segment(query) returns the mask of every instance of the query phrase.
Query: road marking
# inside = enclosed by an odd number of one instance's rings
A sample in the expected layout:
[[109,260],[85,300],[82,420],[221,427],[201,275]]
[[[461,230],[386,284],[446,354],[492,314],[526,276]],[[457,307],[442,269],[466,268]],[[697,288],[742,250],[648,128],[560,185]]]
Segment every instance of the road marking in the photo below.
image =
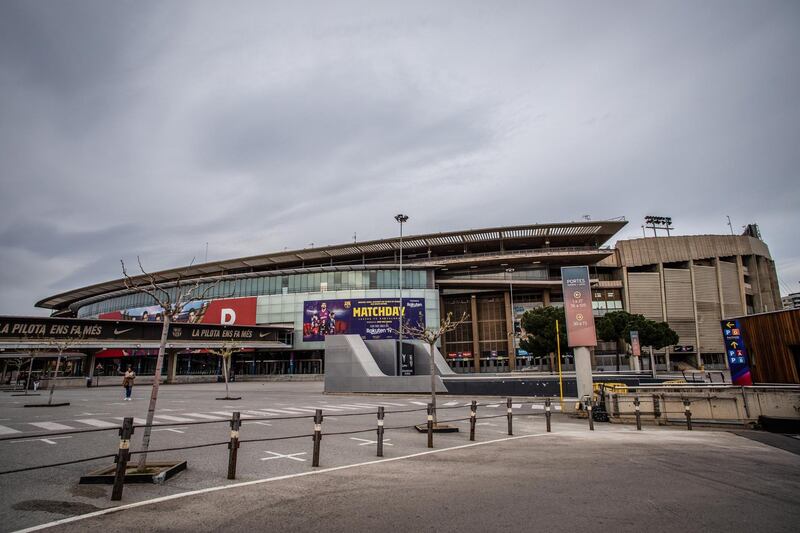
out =
[[262,411],[266,411],[271,413],[282,414],[297,414],[296,412],[279,409],[269,408],[261,408],[258,410]]
[[39,441],[52,445],[56,445],[57,444],[56,440],[67,439],[73,438],[70,436],[55,436],[57,437],[42,438],[26,439],[9,441],[12,443]]
[[[145,419],[134,417],[133,420],[135,425],[146,425],[146,419]],[[124,420],[125,417],[114,417],[115,419],[120,420]]]
[[492,405],[487,405],[484,407],[491,408],[495,408],[499,407],[499,404],[490,404]]
[[249,423],[256,424],[266,426],[272,426],[272,424],[266,422],[260,421],[253,421]]
[[160,415],[154,415],[154,418],[162,419],[173,422],[179,422],[179,423],[192,421],[191,419],[169,415],[162,415],[158,414]]
[[488,422],[476,422],[476,426],[478,425],[495,426],[496,424]]
[[529,438],[555,436],[559,433],[538,433],[500,438],[487,441],[477,442],[445,448],[434,449],[398,457],[386,458],[348,465],[344,465],[249,481],[211,487],[164,496],[148,500],[121,505],[81,515],[61,519],[17,531],[16,533],[28,533],[82,520],[163,502],[235,488],[257,485],[301,477],[324,474],[331,472],[403,460],[473,447]]
[[317,409],[301,408],[295,408],[287,407],[286,410],[288,410],[292,412],[299,412],[303,413],[304,412],[308,412],[315,413]]
[[423,406],[427,406],[428,404],[423,402],[413,401],[409,402],[412,404]]
[[97,419],[79,419],[75,421],[92,426],[101,428],[118,427],[118,424]]
[[331,408],[341,410],[358,410],[361,408],[354,407],[350,407],[346,405],[337,405],[334,407],[328,406],[323,404],[321,407],[323,409]]
[[381,402],[381,405],[387,406],[386,405],[390,406],[401,407],[405,407],[406,405],[407,404],[403,404],[388,402]]
[[21,431],[11,428],[4,426],[0,426],[0,435],[6,435],[18,433],[21,433]]
[[180,430],[186,429],[186,427],[180,427],[176,428],[154,428],[153,431],[169,431],[175,433],[177,433],[182,434],[186,432]]
[[79,414],[82,416],[98,416],[109,415],[112,413],[96,413],[88,412],[84,412]]
[[199,413],[184,413],[185,416],[189,416],[197,418],[205,419],[210,420],[222,420],[225,418]]
[[53,422],[38,422],[34,423],[30,423],[28,424],[43,429],[53,431],[67,430],[71,430],[75,428],[66,425]]
[[457,401],[449,401],[451,402],[444,403],[443,406],[453,406],[458,405],[459,402]]
[[315,413],[316,409],[321,409],[331,411],[340,411],[344,410],[343,408],[327,406],[313,407],[315,406],[304,406],[305,408],[313,410]]
[[[212,414],[224,415],[227,418],[231,418],[233,413],[229,411],[226,411],[222,412],[212,412]],[[256,418],[256,416],[248,414],[242,413],[240,411],[240,418],[245,419],[252,418]],[[255,411],[251,411],[249,412],[253,412]]]
[[[377,441],[373,440],[350,437],[351,440],[361,441],[358,446],[363,446],[371,444],[377,444]],[[389,443],[390,439],[384,439],[384,445],[389,446],[393,446],[393,444]]]
[[287,459],[302,462],[306,459],[297,457],[298,456],[307,454],[307,452],[302,452],[291,454],[281,454],[274,452],[268,451],[264,452],[272,455],[272,457],[266,457],[259,459],[263,461],[275,459]]
[[523,404],[516,403],[512,404],[512,408],[515,409],[519,409],[523,406],[521,405]]

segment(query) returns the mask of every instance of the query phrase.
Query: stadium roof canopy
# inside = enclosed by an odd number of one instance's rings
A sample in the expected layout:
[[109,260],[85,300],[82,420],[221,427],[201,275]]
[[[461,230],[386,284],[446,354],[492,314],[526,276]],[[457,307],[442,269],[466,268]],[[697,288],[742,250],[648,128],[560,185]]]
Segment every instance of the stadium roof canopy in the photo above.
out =
[[[403,237],[403,258],[413,263],[416,259],[429,261],[444,257],[451,257],[465,254],[545,248],[597,248],[604,244],[626,224],[625,220],[590,221],[512,226],[408,236]],[[181,279],[206,278],[245,273],[341,264],[360,264],[393,261],[400,244],[400,236],[392,238],[280,252],[192,265],[151,273],[159,281],[167,283]],[[87,286],[45,298],[36,303],[37,307],[60,310],[82,300],[125,289],[124,279],[120,279]]]

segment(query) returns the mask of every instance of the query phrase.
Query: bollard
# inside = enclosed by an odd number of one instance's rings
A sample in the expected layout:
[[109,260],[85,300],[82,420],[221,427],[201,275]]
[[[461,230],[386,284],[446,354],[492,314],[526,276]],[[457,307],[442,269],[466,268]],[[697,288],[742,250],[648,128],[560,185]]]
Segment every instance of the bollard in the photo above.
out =
[[507,413],[508,431],[508,435],[513,435],[513,423],[512,404],[512,400],[509,396],[507,399]]
[[636,424],[637,430],[641,430],[642,429],[641,422],[640,401],[638,396],[635,396],[634,401]]
[[545,406],[546,426],[546,430],[547,432],[551,432],[551,402],[550,398],[546,398],[545,401]]
[[687,399],[685,399],[683,403],[684,403],[684,407],[687,426],[687,430],[692,430],[692,426],[690,404],[691,402]]
[[317,408],[314,417],[314,424],[313,445],[312,467],[319,467],[320,446],[322,434],[321,433],[321,424],[323,420],[322,410]]
[[476,418],[477,410],[477,403],[474,399],[471,403],[470,412],[470,436],[469,441],[475,441]]
[[433,448],[433,404],[428,403],[427,408],[427,448]]
[[379,405],[377,413],[377,457],[383,457],[383,448],[384,426],[384,407]]
[[130,439],[133,432],[133,417],[125,417],[122,426],[119,431],[120,439],[118,453],[115,458],[116,466],[115,474],[111,498],[112,502],[121,500],[123,491],[125,476],[127,469],[127,464],[130,457]]
[[241,424],[240,412],[233,412],[230,424],[231,429],[230,434],[230,441],[228,444],[229,454],[229,458],[227,479],[232,480],[236,478],[236,473],[237,459],[239,444],[239,431]]
[[594,432],[593,413],[593,409],[594,401],[593,396],[587,403],[588,416],[589,420],[589,429]]

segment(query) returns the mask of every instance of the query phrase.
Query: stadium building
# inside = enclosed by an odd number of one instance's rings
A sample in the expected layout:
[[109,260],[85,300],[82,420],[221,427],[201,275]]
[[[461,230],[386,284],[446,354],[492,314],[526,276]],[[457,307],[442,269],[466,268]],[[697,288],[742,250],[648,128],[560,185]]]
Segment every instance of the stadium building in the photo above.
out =
[[[268,374],[316,374],[324,372],[324,336],[356,332],[369,340],[394,337],[401,289],[406,320],[421,321],[432,327],[448,313],[469,315],[468,321],[442,339],[440,350],[456,373],[547,369],[550,361],[537,360],[518,348],[518,321],[525,311],[543,306],[563,306],[560,267],[586,264],[590,269],[595,317],[620,309],[667,321],[680,336],[680,344],[661,351],[656,357],[657,369],[669,370],[685,365],[724,369],[727,363],[719,323],[723,318],[779,309],[781,305],[774,262],[754,225],[743,235],[706,235],[654,237],[617,241],[613,248],[607,245],[627,223],[623,219],[514,226],[407,236],[290,251],[199,264],[154,273],[163,286],[174,293],[177,279],[197,281],[207,297],[186,306],[177,322],[279,326],[291,331],[290,350],[245,351],[235,354],[233,367],[238,378]],[[36,304],[58,317],[159,320],[161,311],[148,295],[127,290],[123,279],[116,279],[44,298]],[[154,350],[108,349],[90,354],[90,359],[76,366],[75,373],[86,372],[98,362],[111,368],[132,363],[139,373],[153,373],[155,354]],[[219,374],[219,359],[197,351],[177,354],[177,375]],[[616,370],[615,344],[600,342],[593,354],[594,369]]]

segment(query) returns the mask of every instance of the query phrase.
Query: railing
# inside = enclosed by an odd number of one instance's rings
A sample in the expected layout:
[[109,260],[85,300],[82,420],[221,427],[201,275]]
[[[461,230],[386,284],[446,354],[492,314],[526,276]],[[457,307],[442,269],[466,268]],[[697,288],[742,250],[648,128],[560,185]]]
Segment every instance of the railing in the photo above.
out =
[[[117,431],[120,437],[118,448],[112,453],[41,465],[21,467],[0,471],[0,476],[90,462],[113,458],[117,466],[111,496],[112,501],[121,499],[128,462],[132,456],[145,453],[152,454],[211,447],[226,446],[228,450],[227,479],[235,479],[238,459],[238,449],[244,444],[311,438],[313,443],[312,466],[319,467],[322,438],[323,409],[316,409],[314,415],[248,417],[243,420],[240,412],[233,412],[230,420],[210,420],[161,424],[135,425],[133,417],[126,417],[119,427],[49,432],[42,434],[26,435],[25,439],[71,436],[102,432]],[[434,423],[437,411],[446,411],[469,408],[469,416],[457,416],[435,422],[441,424],[470,421],[470,441],[475,441],[479,407],[488,406],[497,407],[497,402],[481,404],[473,400],[469,405],[435,407],[430,403],[426,407],[388,411],[381,405],[375,412],[336,413],[335,418],[377,415],[376,425],[353,430],[325,432],[325,436],[350,435],[377,432],[376,450],[378,458],[383,455],[384,432],[419,428],[421,424],[386,425],[387,415],[427,411],[427,448],[434,448]],[[193,443],[187,445],[130,451],[130,440],[136,429],[148,427],[157,428],[208,426],[216,424],[230,424],[228,439],[201,443]],[[292,421],[311,420],[313,430],[307,433],[279,436],[257,436],[244,438],[242,427],[251,423],[264,422]],[[542,412],[517,413],[516,417],[544,416],[546,420],[546,431],[551,433],[551,398],[513,403],[511,398],[506,399],[506,413],[495,415],[481,416],[480,420],[506,418],[508,435],[513,435],[513,406],[530,405],[542,405]],[[0,444],[20,438],[19,436],[0,437]],[[263,431],[265,426],[253,424],[252,431]],[[205,435],[211,433],[206,429]]]

